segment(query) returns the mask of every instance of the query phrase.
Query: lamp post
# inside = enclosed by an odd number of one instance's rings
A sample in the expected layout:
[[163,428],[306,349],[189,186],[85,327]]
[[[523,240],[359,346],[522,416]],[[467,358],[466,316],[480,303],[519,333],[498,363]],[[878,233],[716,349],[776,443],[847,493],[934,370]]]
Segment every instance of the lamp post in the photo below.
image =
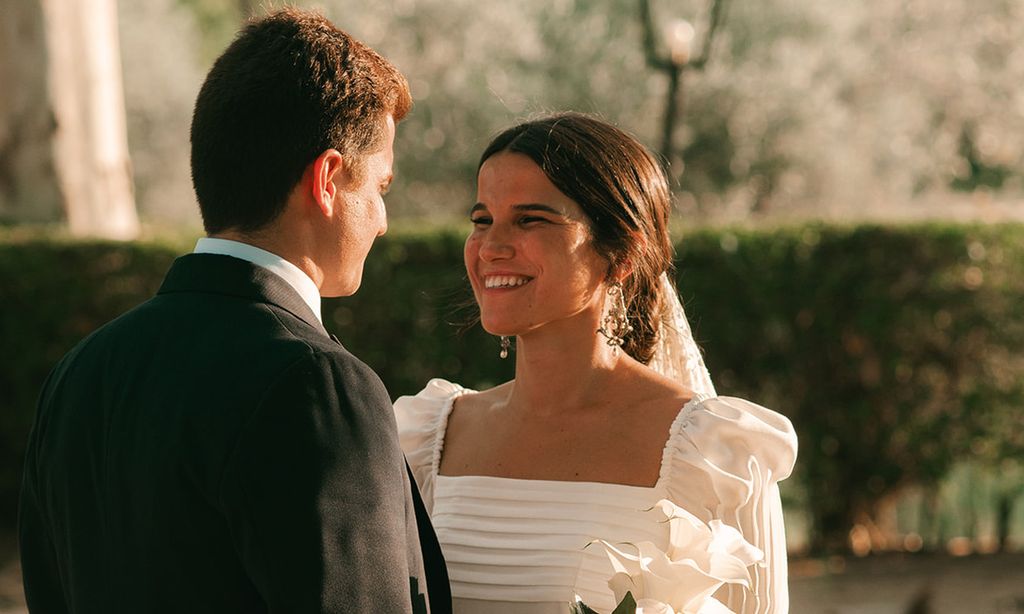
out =
[[680,18],[671,22],[665,32],[665,39],[669,53],[666,69],[669,79],[663,125],[661,153],[670,164],[675,161],[671,158],[675,152],[673,147],[676,122],[682,108],[682,83],[685,68],[690,59],[695,32],[694,27],[687,21]]
[[668,55],[659,54],[650,0],[639,0],[640,16],[644,34],[643,45],[648,66],[667,74],[669,80],[662,129],[661,155],[670,165],[678,155],[674,140],[677,119],[681,114],[683,94],[683,81],[687,70],[702,70],[708,60],[713,39],[724,17],[725,0],[712,0],[708,13],[708,22],[698,56],[693,57],[697,31],[691,23],[683,19],[676,19],[669,22],[662,38]]

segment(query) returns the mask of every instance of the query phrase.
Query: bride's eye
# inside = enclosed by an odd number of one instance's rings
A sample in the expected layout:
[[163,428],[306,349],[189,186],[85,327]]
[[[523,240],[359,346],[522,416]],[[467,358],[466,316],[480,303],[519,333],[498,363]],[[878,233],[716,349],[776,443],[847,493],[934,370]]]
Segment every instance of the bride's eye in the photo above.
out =
[[471,223],[476,226],[489,225],[492,221],[490,217],[481,215],[471,216],[470,219]]

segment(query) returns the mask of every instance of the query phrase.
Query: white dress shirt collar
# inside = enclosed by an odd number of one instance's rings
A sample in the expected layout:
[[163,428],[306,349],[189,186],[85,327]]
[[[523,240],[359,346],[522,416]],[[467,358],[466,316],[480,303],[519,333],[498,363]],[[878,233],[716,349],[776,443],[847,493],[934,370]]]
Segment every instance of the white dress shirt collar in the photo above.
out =
[[292,286],[322,324],[321,305],[321,299],[319,291],[314,281],[303,271],[292,263],[277,255],[257,247],[244,243],[232,240],[206,237],[198,240],[193,253],[215,254],[230,256],[244,260],[269,270],[283,279]]

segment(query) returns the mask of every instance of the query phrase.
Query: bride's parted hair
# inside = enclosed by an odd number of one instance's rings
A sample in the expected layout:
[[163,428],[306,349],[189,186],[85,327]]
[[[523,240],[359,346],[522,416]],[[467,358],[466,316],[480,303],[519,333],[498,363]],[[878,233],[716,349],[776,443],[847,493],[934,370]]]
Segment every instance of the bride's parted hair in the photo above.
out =
[[493,139],[481,156],[478,168],[491,157],[502,152],[518,153],[532,159],[560,191],[579,205],[589,219],[595,250],[609,261],[609,279],[626,273],[622,281],[627,310],[634,329],[626,338],[622,347],[630,356],[646,364],[651,361],[658,336],[664,299],[661,295],[659,277],[673,266],[673,250],[668,231],[671,196],[667,181],[658,161],[637,139],[609,123],[585,114],[567,112],[546,116],[522,123],[506,130]]

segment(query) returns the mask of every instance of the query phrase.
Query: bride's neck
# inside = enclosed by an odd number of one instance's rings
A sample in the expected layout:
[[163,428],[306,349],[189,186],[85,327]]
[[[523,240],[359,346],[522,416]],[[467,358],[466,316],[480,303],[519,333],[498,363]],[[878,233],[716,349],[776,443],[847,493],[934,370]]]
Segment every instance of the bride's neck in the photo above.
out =
[[617,367],[629,358],[620,350],[614,352],[603,336],[590,332],[589,334],[572,336],[539,334],[520,337],[517,341],[516,356],[516,378],[510,394],[509,405],[520,411],[544,414],[581,410],[596,407],[606,397]]

